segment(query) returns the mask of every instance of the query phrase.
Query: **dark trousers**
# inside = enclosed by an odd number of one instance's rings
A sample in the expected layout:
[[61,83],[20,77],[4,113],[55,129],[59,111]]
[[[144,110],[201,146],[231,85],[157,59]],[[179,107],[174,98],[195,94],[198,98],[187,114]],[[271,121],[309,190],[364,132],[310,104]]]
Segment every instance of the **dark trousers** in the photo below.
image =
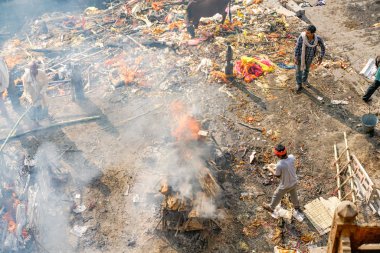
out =
[[301,63],[299,63],[296,67],[296,79],[297,85],[302,86],[302,84],[306,82],[308,78],[309,71],[310,69],[311,63],[309,64],[305,63],[305,68],[303,72],[301,69]]
[[363,100],[366,101],[368,101],[372,95],[380,86],[380,82],[379,80],[375,80],[375,82],[369,86],[364,96],[363,95]]

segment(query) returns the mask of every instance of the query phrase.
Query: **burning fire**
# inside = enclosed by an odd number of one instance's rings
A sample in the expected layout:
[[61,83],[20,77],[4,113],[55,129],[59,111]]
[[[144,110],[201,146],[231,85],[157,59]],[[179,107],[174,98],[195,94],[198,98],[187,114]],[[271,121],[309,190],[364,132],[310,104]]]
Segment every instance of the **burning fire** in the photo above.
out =
[[175,137],[177,141],[188,141],[197,140],[198,138],[198,133],[200,130],[200,125],[198,121],[192,116],[189,114],[187,109],[183,103],[179,101],[174,101],[171,105],[171,111],[176,124],[176,128],[175,126],[172,131],[172,136],[174,136]]

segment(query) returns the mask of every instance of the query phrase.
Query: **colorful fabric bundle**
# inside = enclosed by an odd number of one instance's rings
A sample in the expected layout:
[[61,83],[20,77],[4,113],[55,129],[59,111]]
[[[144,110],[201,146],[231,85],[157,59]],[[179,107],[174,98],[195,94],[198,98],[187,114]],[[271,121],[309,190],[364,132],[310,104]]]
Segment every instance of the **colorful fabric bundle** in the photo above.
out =
[[273,63],[266,59],[262,59],[258,57],[251,57],[243,56],[240,60],[235,63],[234,69],[234,73],[237,77],[244,78],[245,82],[251,83],[249,82],[251,82],[255,79],[267,73],[273,72],[275,68],[273,64]]

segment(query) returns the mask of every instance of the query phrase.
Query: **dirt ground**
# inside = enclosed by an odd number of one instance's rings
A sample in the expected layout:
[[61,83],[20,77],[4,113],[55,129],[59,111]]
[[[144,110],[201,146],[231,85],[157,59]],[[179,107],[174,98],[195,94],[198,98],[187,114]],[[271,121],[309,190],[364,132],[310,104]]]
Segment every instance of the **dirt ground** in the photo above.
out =
[[[378,92],[369,106],[362,101],[361,97],[368,84],[358,73],[368,60],[380,51],[380,28],[369,27],[379,22],[379,1],[346,1],[328,0],[326,5],[321,7],[310,7],[306,12],[307,18],[318,27],[318,33],[325,39],[327,46],[327,60],[348,58],[353,68],[345,69],[319,66],[312,70],[310,77],[311,88],[305,88],[301,95],[294,92],[295,81],[294,70],[278,70],[250,84],[237,80],[226,84],[213,82],[202,72],[194,73],[185,61],[191,58],[199,62],[205,56],[197,55],[197,49],[177,53],[160,49],[150,51],[144,55],[155,81],[147,87],[132,85],[111,90],[107,81],[99,80],[87,96],[88,100],[82,103],[74,103],[69,96],[49,98],[49,113],[51,117],[40,124],[45,125],[87,115],[101,115],[100,120],[40,132],[12,141],[5,151],[9,153],[22,149],[33,156],[43,143],[52,143],[59,152],[61,165],[71,175],[63,196],[70,198],[79,193],[78,201],[87,207],[86,211],[77,214],[70,211],[65,219],[69,225],[63,228],[63,232],[70,235],[65,240],[64,250],[57,245],[45,245],[50,252],[262,252],[272,252],[275,245],[300,245],[301,252],[306,252],[308,244],[322,246],[327,244],[327,235],[320,236],[308,221],[300,223],[294,220],[289,224],[273,219],[260,205],[269,201],[277,184],[263,169],[263,165],[277,161],[272,154],[272,147],[279,142],[285,144],[291,154],[296,155],[300,202],[304,204],[320,196],[327,198],[336,195],[335,169],[332,165],[334,143],[343,148],[343,133],[346,132],[351,152],[357,156],[376,185],[380,185],[380,133],[378,126],[373,137],[364,134],[360,117],[370,111],[380,116],[380,102]],[[215,153],[218,148],[223,151],[226,161],[213,173],[224,190],[223,203],[225,215],[220,221],[221,231],[204,240],[197,233],[164,233],[156,230],[160,217],[160,203],[162,198],[158,192],[157,183],[166,170],[160,169],[163,162],[174,159],[171,152],[174,141],[170,133],[176,123],[170,112],[170,103],[176,100],[186,101],[190,111],[216,141],[207,140],[207,146],[212,150],[208,160],[215,160]],[[225,46],[214,46],[210,43],[199,45],[213,51],[217,57],[224,54]],[[69,232],[74,224],[88,228],[84,236],[76,237]],[[1,136],[6,136],[12,124],[1,119]],[[330,100],[348,100],[348,105],[333,105]],[[256,163],[250,164],[249,157],[254,149],[257,153]],[[248,123],[252,127],[266,130],[262,132],[244,127],[239,122]],[[20,116],[8,106],[13,122]],[[358,206],[362,213],[368,213],[368,206]],[[23,123],[19,131],[29,129],[28,125]],[[298,32],[302,30],[304,23],[299,20]],[[241,193],[249,193],[249,198],[243,198]],[[68,209],[72,208],[70,203],[63,207]],[[286,52],[291,59],[292,52]],[[164,86],[162,79],[168,81]],[[377,219],[371,216],[370,221]]]

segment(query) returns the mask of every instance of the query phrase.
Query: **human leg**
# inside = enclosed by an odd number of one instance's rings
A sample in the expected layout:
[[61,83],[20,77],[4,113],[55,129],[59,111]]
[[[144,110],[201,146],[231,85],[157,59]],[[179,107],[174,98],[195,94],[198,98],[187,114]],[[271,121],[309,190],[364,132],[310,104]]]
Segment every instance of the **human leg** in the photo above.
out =
[[299,209],[300,207],[300,206],[297,193],[297,185],[293,186],[293,187],[289,189],[290,199],[293,204],[295,209]]
[[375,82],[369,86],[366,92],[362,98],[365,102],[368,102],[373,94],[380,86],[380,81],[376,80],[375,81]]
[[305,70],[303,72],[302,79],[302,83],[309,87],[310,86],[307,79],[308,79],[309,72],[311,63],[309,64],[305,64]]
[[299,85],[301,88],[302,86],[302,75],[301,66],[302,65],[298,64],[296,66],[296,77],[297,89]]
[[280,189],[280,187],[278,187],[275,191],[272,197],[272,200],[270,204],[271,209],[274,210],[276,207],[280,202],[283,197],[287,192],[287,190],[285,189]]

